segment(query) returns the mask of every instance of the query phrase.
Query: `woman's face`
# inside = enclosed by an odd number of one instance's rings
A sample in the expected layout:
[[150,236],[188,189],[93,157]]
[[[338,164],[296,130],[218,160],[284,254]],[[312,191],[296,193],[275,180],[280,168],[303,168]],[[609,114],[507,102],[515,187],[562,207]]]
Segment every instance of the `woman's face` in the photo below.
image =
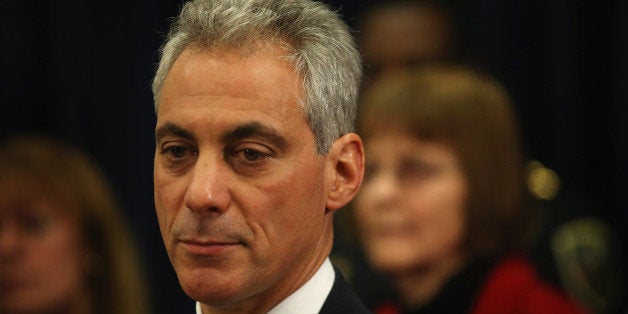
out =
[[31,182],[16,177],[11,179],[0,180],[0,292],[0,313],[40,313],[66,308],[85,290],[83,264],[86,256],[77,220],[69,214],[67,210],[44,196],[44,191],[35,188]]
[[355,214],[363,246],[372,265],[378,270],[389,273],[397,273],[441,263],[445,263],[461,257],[461,243],[465,233],[465,206],[467,198],[467,184],[460,162],[452,149],[443,143],[421,141],[408,134],[400,132],[388,132],[373,136],[365,141],[366,165],[366,175],[364,183],[355,203]]

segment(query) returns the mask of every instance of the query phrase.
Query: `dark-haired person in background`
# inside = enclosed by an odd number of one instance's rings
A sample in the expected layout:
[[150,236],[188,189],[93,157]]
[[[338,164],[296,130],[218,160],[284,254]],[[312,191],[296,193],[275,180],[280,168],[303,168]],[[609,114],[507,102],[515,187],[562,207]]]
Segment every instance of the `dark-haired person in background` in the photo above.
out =
[[354,215],[367,259],[374,270],[384,276],[390,283],[394,295],[376,306],[377,313],[553,313],[582,313],[581,309],[558,290],[542,280],[525,254],[534,234],[536,213],[528,204],[519,132],[509,97],[499,84],[488,77],[460,67],[440,65],[433,65],[383,78],[364,93],[357,125],[367,150],[365,181],[354,203]]

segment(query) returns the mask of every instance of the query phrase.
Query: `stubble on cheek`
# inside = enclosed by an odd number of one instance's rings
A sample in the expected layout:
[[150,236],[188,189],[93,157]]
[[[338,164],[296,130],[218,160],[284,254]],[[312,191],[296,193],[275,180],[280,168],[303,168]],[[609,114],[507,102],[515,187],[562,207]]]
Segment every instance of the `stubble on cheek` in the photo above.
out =
[[158,157],[155,158],[154,179],[154,203],[159,226],[163,241],[167,249],[168,249],[173,224],[177,214],[182,204],[185,191],[185,187],[179,185],[183,184],[180,179],[178,180],[173,180],[174,178],[164,172],[165,170],[160,168],[159,164],[161,163]]
[[166,202],[164,201],[162,191],[157,184],[155,187],[154,191],[155,195],[154,200],[155,206],[155,210],[161,235],[165,246],[170,254],[170,241],[170,237],[172,226],[176,212],[166,206]]

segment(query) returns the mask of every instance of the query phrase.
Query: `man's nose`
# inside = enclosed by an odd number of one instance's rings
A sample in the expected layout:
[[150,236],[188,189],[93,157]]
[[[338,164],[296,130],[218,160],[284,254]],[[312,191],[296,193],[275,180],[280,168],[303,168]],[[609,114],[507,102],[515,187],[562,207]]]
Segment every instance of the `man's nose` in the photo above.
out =
[[231,182],[231,170],[228,164],[218,157],[200,156],[192,170],[191,177],[189,184],[186,190],[184,202],[186,207],[194,211],[201,213],[220,213],[226,211],[231,200],[229,183]]

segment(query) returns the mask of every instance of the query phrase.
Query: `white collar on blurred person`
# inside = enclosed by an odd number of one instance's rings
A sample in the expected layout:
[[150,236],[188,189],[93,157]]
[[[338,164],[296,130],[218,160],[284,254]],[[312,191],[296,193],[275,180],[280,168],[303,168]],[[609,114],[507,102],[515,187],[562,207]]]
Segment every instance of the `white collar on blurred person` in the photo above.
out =
[[[270,310],[267,314],[292,314],[297,313],[310,314],[314,314],[320,311],[332,288],[335,278],[335,272],[329,258],[327,258],[312,278],[287,298]],[[200,303],[196,301],[196,314],[202,314]],[[303,309],[307,309],[308,313]]]

